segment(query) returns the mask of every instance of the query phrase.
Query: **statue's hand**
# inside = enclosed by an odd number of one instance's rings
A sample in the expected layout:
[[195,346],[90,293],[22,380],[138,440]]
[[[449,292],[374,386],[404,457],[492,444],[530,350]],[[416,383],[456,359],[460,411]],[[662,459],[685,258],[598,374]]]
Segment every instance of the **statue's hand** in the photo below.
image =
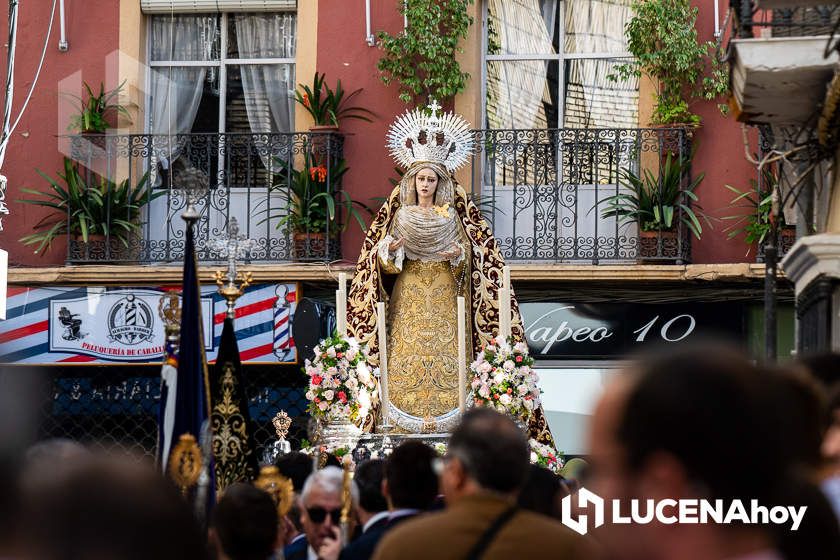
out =
[[453,245],[453,248],[447,251],[440,252],[440,256],[446,259],[455,259],[461,255],[461,248],[457,245]]
[[395,251],[399,248],[404,246],[405,240],[404,238],[400,238],[393,241],[389,244],[389,252],[391,252]]

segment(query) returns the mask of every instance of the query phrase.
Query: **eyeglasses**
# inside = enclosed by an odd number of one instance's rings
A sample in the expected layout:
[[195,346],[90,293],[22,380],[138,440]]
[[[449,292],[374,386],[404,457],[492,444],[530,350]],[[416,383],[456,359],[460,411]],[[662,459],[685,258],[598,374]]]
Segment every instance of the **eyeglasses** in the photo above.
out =
[[340,521],[341,515],[341,510],[339,509],[327,510],[321,507],[315,507],[306,509],[309,517],[314,523],[319,524],[323,523],[325,520],[328,513],[332,522],[332,523],[337,525]]

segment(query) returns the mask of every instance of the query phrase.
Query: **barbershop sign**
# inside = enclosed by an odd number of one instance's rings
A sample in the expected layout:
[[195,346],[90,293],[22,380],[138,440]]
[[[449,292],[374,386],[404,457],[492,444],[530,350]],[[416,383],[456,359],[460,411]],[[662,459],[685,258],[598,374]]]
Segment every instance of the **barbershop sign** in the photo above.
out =
[[537,303],[519,303],[531,355],[538,359],[583,359],[616,358],[652,344],[678,344],[695,338],[722,337],[737,341],[745,340],[745,311],[743,305],[736,303],[632,304],[613,303],[590,304],[559,302],[541,302]]

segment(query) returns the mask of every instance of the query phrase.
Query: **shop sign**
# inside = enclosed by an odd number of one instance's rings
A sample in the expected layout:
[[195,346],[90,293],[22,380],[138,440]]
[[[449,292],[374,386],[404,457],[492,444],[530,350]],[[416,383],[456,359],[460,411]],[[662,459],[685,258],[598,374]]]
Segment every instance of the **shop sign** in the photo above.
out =
[[724,337],[741,342],[744,338],[744,305],[737,303],[628,304],[588,304],[561,302],[541,302],[537,303],[521,303],[520,308],[530,352],[537,359],[581,359],[615,358],[651,344],[677,344],[702,337]]
[[[158,313],[159,300],[166,290],[161,287],[115,288],[95,287],[31,287],[9,286],[8,318],[0,323],[0,363],[160,363],[163,355],[165,336],[164,325]],[[247,288],[243,296],[237,301],[235,326],[242,362],[295,363],[297,355],[291,328],[297,304],[297,284],[258,284]],[[215,286],[201,286],[201,307],[207,360],[214,360],[220,339],[227,306]]]

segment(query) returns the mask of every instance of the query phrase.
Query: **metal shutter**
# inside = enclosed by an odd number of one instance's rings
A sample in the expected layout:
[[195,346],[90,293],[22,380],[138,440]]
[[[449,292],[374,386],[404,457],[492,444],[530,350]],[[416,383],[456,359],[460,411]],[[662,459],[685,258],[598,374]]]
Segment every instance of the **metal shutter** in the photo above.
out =
[[201,13],[224,12],[271,12],[296,10],[297,0],[140,0],[141,10],[146,14],[179,13]]

